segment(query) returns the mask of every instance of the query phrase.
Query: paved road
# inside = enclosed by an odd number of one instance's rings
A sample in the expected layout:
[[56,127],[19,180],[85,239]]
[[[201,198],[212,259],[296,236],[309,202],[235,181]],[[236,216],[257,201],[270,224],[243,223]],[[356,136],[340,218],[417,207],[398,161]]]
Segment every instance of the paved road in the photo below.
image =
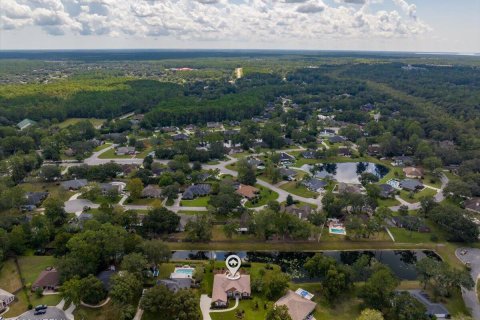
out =
[[46,319],[51,320],[71,320],[67,316],[64,311],[56,307],[48,307],[46,311],[47,311],[46,314],[40,315],[34,315],[34,311],[32,310],[26,312],[21,315],[16,319],[19,320],[42,320]]
[[[227,166],[232,164],[238,161],[238,159],[228,156],[229,160],[225,161],[221,161],[219,164],[213,165],[204,165],[203,168],[208,170],[209,169],[215,170],[216,168],[221,173],[230,175],[235,177],[239,174],[237,172],[227,168]],[[280,188],[265,181],[258,179],[257,183],[262,186],[272,190],[278,193],[280,195],[277,199],[278,202],[282,202],[286,201],[287,197],[290,193]],[[291,194],[293,199],[299,201],[306,203],[317,205],[320,210],[322,206],[321,200],[322,198],[321,194],[317,199],[307,198]],[[293,151],[291,150],[284,150],[287,151]],[[278,152],[283,152],[279,150]]]
[[[458,259],[463,263],[470,262],[471,266],[471,275],[476,284],[480,275],[480,249],[470,248],[460,248],[455,251],[455,253]],[[476,290],[476,285],[472,290],[467,290],[462,287],[462,294],[464,301],[466,305],[470,310],[474,319],[480,320],[480,305]],[[468,252],[463,255],[461,253],[464,249]]]

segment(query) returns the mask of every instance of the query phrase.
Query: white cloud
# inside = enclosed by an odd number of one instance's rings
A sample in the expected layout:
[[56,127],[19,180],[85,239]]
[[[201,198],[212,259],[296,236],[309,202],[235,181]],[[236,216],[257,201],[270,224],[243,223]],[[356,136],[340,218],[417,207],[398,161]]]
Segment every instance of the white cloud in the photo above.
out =
[[336,5],[327,5],[321,0],[246,0],[242,1],[220,0],[40,0],[1,0],[0,22],[3,29],[9,30],[32,26],[38,26],[51,35],[73,34],[84,35],[108,35],[114,37],[154,38],[167,36],[177,40],[188,41],[243,41],[259,43],[281,41],[307,41],[341,37],[349,39],[359,39],[367,37],[390,38],[416,35],[428,31],[429,27],[417,17],[416,6],[403,0],[393,0],[396,5],[405,14],[401,15],[396,10],[386,11],[374,11],[370,4],[379,0],[336,0]]

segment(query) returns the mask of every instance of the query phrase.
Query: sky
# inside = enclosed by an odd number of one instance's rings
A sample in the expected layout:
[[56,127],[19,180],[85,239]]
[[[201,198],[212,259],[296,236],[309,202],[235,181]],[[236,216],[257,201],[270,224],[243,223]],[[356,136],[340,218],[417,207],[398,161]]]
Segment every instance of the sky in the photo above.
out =
[[0,50],[21,49],[132,49],[152,48],[213,49],[287,49],[441,52],[480,53],[480,0],[0,0]]

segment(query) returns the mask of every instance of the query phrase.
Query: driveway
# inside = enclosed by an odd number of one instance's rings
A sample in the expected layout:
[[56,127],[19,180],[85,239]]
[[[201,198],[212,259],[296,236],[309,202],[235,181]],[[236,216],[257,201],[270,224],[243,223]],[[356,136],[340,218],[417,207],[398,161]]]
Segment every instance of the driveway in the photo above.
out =
[[65,207],[65,211],[68,213],[80,213],[82,212],[84,207],[97,208],[99,207],[99,204],[96,204],[87,199],[76,199],[72,200],[69,200],[64,203]]
[[[458,259],[463,263],[469,262],[471,265],[471,275],[476,285],[480,275],[480,249],[470,248],[460,248],[455,251],[455,253]],[[480,320],[480,305],[477,294],[475,284],[474,290],[467,290],[462,287],[462,294],[464,301],[466,305],[470,310],[474,319]],[[461,253],[464,250],[468,251],[463,256]]]
[[34,311],[32,310],[26,312],[21,315],[16,319],[18,320],[42,320],[46,319],[51,320],[70,320],[67,316],[64,311],[56,307],[48,307],[45,314],[41,315],[34,315]]
[[210,314],[210,310],[212,299],[207,296],[209,295],[203,294],[200,298],[200,306],[203,317],[203,320],[212,320]]

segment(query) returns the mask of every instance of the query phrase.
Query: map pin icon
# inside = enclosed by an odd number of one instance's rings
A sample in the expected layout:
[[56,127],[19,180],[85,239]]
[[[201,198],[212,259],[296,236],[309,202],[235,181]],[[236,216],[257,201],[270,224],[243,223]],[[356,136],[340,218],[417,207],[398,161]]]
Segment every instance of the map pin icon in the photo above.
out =
[[226,265],[229,271],[229,275],[226,277],[232,280],[240,278],[240,277],[239,273],[237,276],[237,271],[238,271],[241,265],[241,258],[236,255],[231,255],[227,257],[226,261]]

